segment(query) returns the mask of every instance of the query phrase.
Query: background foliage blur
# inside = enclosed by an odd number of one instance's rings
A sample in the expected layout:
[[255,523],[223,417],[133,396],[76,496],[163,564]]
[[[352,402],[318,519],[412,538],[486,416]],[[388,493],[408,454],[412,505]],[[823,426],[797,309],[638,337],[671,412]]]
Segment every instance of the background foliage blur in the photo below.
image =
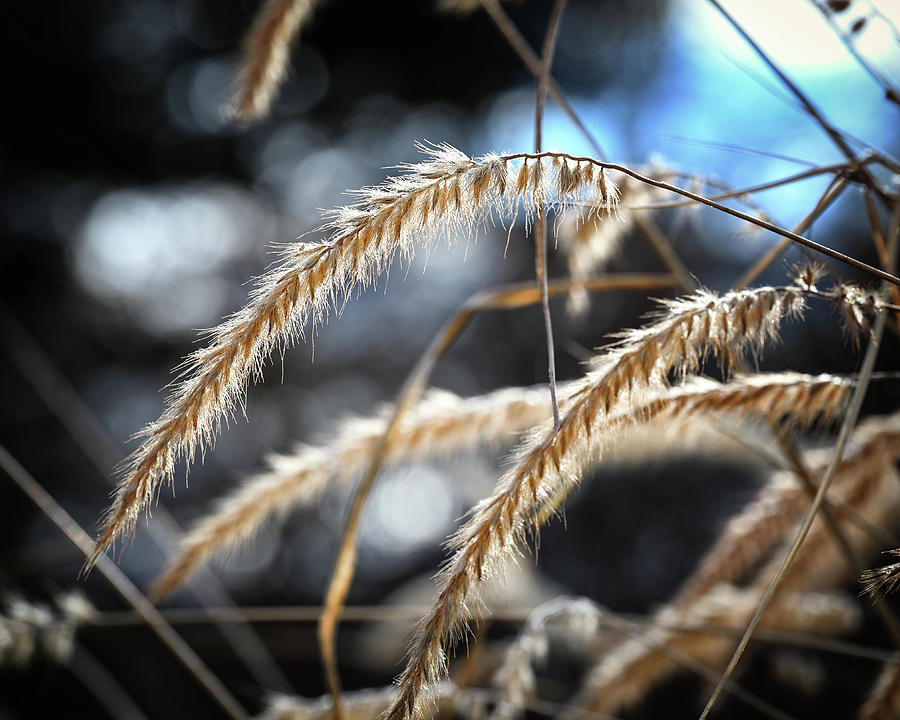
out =
[[[270,249],[318,226],[321,209],[347,202],[344,190],[379,183],[391,165],[416,160],[415,141],[449,142],[470,154],[532,148],[533,82],[484,14],[440,15],[430,2],[325,1],[293,55],[291,76],[267,121],[244,130],[222,119],[238,48],[257,3],[202,0],[51,0],[7,6],[0,34],[7,55],[0,157],[0,316],[2,323],[0,442],[91,532],[110,492],[107,477],[136,430],[159,415],[171,369],[191,349],[198,328],[210,327],[245,301],[249,279],[271,262]],[[737,187],[802,170],[803,163],[720,147],[719,142],[822,164],[840,159],[823,134],[801,112],[712,8],[697,0],[628,2],[573,0],[563,21],[554,73],[612,158],[637,165],[657,156],[679,168],[716,175]],[[532,248],[518,227],[505,254],[505,230],[459,241],[418,258],[348,302],[345,311],[266,369],[266,383],[251,388],[245,415],[227,428],[206,461],[159,500],[184,525],[262,461],[264,453],[327,435],[337,419],[388,402],[440,324],[474,291],[496,283],[533,277]],[[645,611],[669,596],[713,537],[721,518],[751,497],[759,472],[725,462],[684,462],[604,471],[570,502],[567,531],[557,522],[544,533],[537,578],[513,600],[529,605],[558,591],[588,595],[616,610]],[[493,484],[499,465],[490,457],[466,457],[444,465],[407,467],[384,474],[367,510],[351,603],[379,603],[397,587],[436,568],[456,519]],[[897,110],[851,59],[810,2],[731,3],[740,20],[842,129],[896,155],[900,142]],[[271,529],[217,570],[239,605],[321,603],[347,492],[327,497],[319,508]],[[79,555],[5,478],[0,483],[0,589],[41,599],[78,584],[102,610],[120,607],[97,573],[78,582]],[[546,364],[540,312],[532,309],[480,317],[438,367],[433,383],[466,394],[544,381]],[[145,630],[136,627],[86,630],[82,642],[117,676],[152,718],[214,712],[206,698]],[[772,240],[705,213],[670,212],[659,218],[692,272],[713,289],[725,289]],[[0,669],[0,717],[97,716],[93,699],[71,675],[49,664],[26,670]],[[576,377],[584,348],[601,345],[607,332],[635,325],[653,303],[633,293],[599,297],[588,317],[575,323],[554,305],[560,376]],[[763,359],[764,367],[852,373],[858,362],[828,311],[817,307],[796,343],[793,330]],[[262,625],[260,635],[296,691],[312,696],[322,691],[313,625]],[[347,688],[387,683],[397,669],[400,634],[379,651],[358,644],[363,628],[350,623],[340,639]],[[862,197],[852,190],[810,231],[814,239],[875,263],[864,223]],[[252,709],[263,693],[208,624],[183,628],[186,638]],[[788,227],[807,214],[826,184],[815,179],[760,198],[776,221]],[[142,587],[160,570],[164,558],[142,525],[119,564]],[[886,74],[898,77],[900,50],[887,25],[875,19],[860,33],[860,46]],[[539,47],[550,4],[530,0],[508,6],[510,14],[533,45]],[[591,149],[552,105],[545,132],[547,146],[588,155]],[[613,270],[662,270],[643,238],[633,237]],[[900,383],[877,384],[867,412],[897,408]],[[846,686],[863,687],[876,669],[849,662],[839,668]],[[898,341],[890,334],[881,353],[881,367],[897,369]],[[428,583],[403,596],[411,604],[427,600]],[[761,281],[783,281],[785,264],[775,264]],[[551,276],[563,276],[566,265],[551,254]],[[172,603],[194,605],[198,598],[184,591]],[[841,717],[840,687],[828,708]],[[74,415],[75,435],[59,418]]]

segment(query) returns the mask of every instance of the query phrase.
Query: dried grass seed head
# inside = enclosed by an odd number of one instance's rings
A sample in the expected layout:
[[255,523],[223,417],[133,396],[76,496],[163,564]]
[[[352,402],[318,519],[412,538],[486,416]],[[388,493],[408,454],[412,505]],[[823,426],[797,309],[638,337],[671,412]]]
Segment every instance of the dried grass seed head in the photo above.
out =
[[[131,533],[142,509],[151,501],[162,482],[172,480],[175,463],[183,457],[189,465],[214,442],[222,421],[242,402],[248,378],[258,378],[262,365],[274,347],[288,345],[307,320],[320,321],[339,295],[371,282],[386,267],[397,252],[409,255],[417,244],[427,246],[437,238],[459,231],[471,232],[496,214],[510,223],[522,204],[528,214],[534,211],[535,197],[546,199],[545,185],[552,186],[559,171],[550,155],[526,161],[492,154],[472,159],[449,145],[422,145],[425,161],[402,167],[403,173],[376,187],[361,190],[358,202],[333,212],[321,230],[329,234],[325,242],[293,244],[283,251],[281,261],[258,281],[246,306],[208,334],[208,345],[191,354],[179,368],[180,374],[161,417],[138,434],[141,444],[127,461],[112,506],[106,514],[91,563],[121,535]],[[518,182],[524,169],[524,187]],[[521,165],[517,175],[513,168],[516,162]]]
[[[447,662],[445,644],[452,647],[459,638],[465,623],[477,613],[479,602],[478,590],[484,581],[501,573],[505,562],[518,553],[530,528],[537,528],[548,519],[579,480],[588,456],[618,427],[664,414],[670,403],[662,396],[653,410],[635,411],[629,407],[612,419],[597,408],[590,412],[593,385],[590,377],[576,393],[557,433],[547,431],[543,439],[526,446],[519,454],[515,464],[500,480],[493,494],[476,505],[450,543],[455,552],[438,576],[439,592],[437,600],[418,625],[409,648],[406,668],[398,679],[399,689],[393,704],[384,717],[393,720],[406,720],[425,711],[429,701],[426,691],[445,674]],[[761,394],[759,386],[750,386],[750,410],[742,403],[725,400],[717,393],[746,392],[747,388],[740,382],[724,387],[714,383],[712,391],[707,387],[694,394],[692,403],[689,391],[674,393],[673,414],[708,411],[725,408],[727,412],[758,412],[807,418],[822,411],[819,405],[798,404],[789,390],[798,384],[807,385],[811,379],[801,377],[785,384],[784,376],[774,381],[776,385],[789,388],[782,403],[773,403],[772,398]],[[831,387],[837,380],[828,376],[818,380],[828,398],[835,398]]]
[[[268,460],[269,470],[248,479],[233,492],[221,499],[209,515],[201,519],[183,540],[176,556],[155,583],[151,595],[158,600],[183,582],[215,553],[228,549],[252,537],[265,522],[288,514],[316,502],[331,484],[352,478],[365,467],[385,430],[393,408],[388,407],[370,418],[352,418],[344,421],[326,441],[317,446],[301,445],[291,455],[272,455]],[[507,388],[480,396],[463,398],[447,391],[430,390],[415,408],[402,417],[386,449],[385,466],[404,460],[434,458],[483,446],[499,447],[513,445],[520,433],[549,417],[545,388]],[[559,396],[564,404],[575,387],[575,383],[560,383]]]

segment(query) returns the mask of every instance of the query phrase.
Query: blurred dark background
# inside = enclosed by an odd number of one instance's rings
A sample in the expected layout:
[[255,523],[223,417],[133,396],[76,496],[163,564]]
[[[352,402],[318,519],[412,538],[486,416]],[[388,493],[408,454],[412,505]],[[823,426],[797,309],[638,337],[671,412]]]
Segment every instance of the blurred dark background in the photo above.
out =
[[[131,446],[128,437],[160,414],[171,369],[192,349],[197,329],[210,327],[243,304],[251,279],[272,260],[271,248],[317,227],[321,210],[349,201],[343,191],[380,182],[389,166],[416,160],[415,141],[448,142],[470,154],[531,149],[534,93],[531,79],[485,14],[443,15],[429,2],[324,1],[293,54],[290,77],[268,120],[246,129],[222,119],[237,52],[258,3],[199,0],[50,0],[9,5],[0,29],[6,60],[0,160],[0,321],[0,443],[91,533],[109,496],[111,470]],[[612,159],[639,165],[656,156],[686,172],[705,172],[741,187],[841,157],[708,5],[690,0],[631,3],[572,0],[563,21],[554,73]],[[532,248],[518,227],[504,256],[505,231],[457,242],[414,260],[408,272],[400,263],[370,291],[354,295],[343,312],[266,369],[266,383],[250,387],[245,416],[231,422],[206,460],[159,500],[183,526],[204,513],[210,502],[261,465],[264,454],[325,436],[340,418],[390,400],[440,324],[473,292],[494,284],[533,277]],[[567,510],[568,530],[555,522],[542,537],[540,563],[513,585],[511,604],[528,606],[559,592],[587,595],[617,610],[644,612],[668,598],[715,536],[720,519],[750,499],[764,472],[757,463],[705,459],[603,471],[583,486]],[[368,507],[351,604],[375,604],[415,578],[414,588],[394,593],[405,605],[428,602],[427,577],[443,558],[441,544],[466,508],[490,489],[500,467],[493,457],[480,456],[386,472]],[[809,2],[735,6],[735,12],[841,128],[890,154],[899,150],[897,111],[853,62]],[[323,598],[348,491],[329,494],[318,508],[273,527],[215,569],[221,589],[176,594],[169,606],[195,606],[223,588],[241,605],[317,605]],[[77,586],[103,611],[123,607],[97,572],[79,580],[80,555],[5,476],[0,481],[0,591],[44,602]],[[464,394],[544,381],[546,362],[540,312],[531,308],[479,317],[438,366],[433,384]],[[119,682],[149,717],[215,716],[216,707],[149,632],[137,626],[83,629],[78,646]],[[214,626],[202,623],[178,629],[251,712],[259,709],[266,685],[314,696],[323,692],[313,623],[260,625],[257,633],[275,665],[252,677]],[[773,240],[707,212],[657,214],[691,272],[713,289],[726,289]],[[0,717],[99,717],[104,712],[73,671],[38,659],[26,668],[0,667]],[[859,361],[827,308],[815,306],[801,329],[791,328],[761,362],[766,369],[853,372]],[[654,303],[637,292],[597,297],[588,316],[576,322],[554,305],[560,376],[577,377],[584,348],[601,345],[609,332],[636,325]],[[828,671],[844,678],[832,694],[805,701],[767,676],[765,661],[753,662],[749,677],[803,715],[843,717],[856,707],[877,667],[844,659]],[[378,652],[362,649],[363,625],[349,623],[340,638],[346,688],[385,685],[397,671],[403,627]],[[874,263],[861,195],[853,188],[809,231],[812,238]],[[815,180],[758,198],[777,222],[790,227],[811,209],[826,183]],[[117,560],[138,586],[147,587],[165,558],[143,524]],[[531,0],[505,6],[526,39],[539,48],[551,3]],[[874,20],[859,41],[887,74],[900,66],[900,49]],[[547,109],[546,145],[580,154],[591,150],[554,106]],[[643,237],[629,236],[611,271],[663,271]],[[697,690],[681,686],[664,697],[667,717],[687,717],[696,711]],[[900,405],[900,382],[878,383],[865,412],[890,412]],[[889,332],[880,355],[880,369],[897,369],[898,338]],[[792,250],[760,279],[782,283]],[[551,275],[563,276],[566,264],[551,253]],[[884,644],[874,623],[866,639]],[[729,702],[734,717],[750,711]]]

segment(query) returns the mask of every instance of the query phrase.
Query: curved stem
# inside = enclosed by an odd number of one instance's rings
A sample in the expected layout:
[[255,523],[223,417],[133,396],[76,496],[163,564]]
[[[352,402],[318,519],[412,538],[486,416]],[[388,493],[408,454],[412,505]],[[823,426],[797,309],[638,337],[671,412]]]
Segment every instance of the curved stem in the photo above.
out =
[[685,197],[762,228],[793,241],[803,246],[870,274],[894,285],[900,286],[900,278],[888,272],[879,269],[838,251],[827,247],[767,221],[728,207],[703,196],[663,181],[645,176],[623,165],[597,160],[591,157],[577,156],[559,152],[543,152],[541,153],[518,153],[502,156],[507,160],[520,159],[539,159],[545,157],[563,158],[576,162],[591,163],[598,167],[623,173],[641,182]]

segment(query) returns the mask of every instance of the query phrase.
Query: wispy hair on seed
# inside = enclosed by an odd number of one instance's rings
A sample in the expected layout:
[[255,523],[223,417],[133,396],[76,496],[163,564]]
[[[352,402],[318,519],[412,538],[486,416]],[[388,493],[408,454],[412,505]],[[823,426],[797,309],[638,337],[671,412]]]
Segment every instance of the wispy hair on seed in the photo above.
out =
[[[846,395],[847,381],[839,378],[777,377],[722,385],[708,381],[671,392],[658,399],[611,416],[609,406],[595,398],[606,374],[601,371],[588,376],[581,391],[575,393],[557,433],[547,431],[525,446],[492,495],[476,505],[450,544],[455,553],[440,573],[438,598],[416,628],[409,648],[406,668],[398,679],[397,697],[384,717],[393,720],[406,720],[424,713],[428,689],[445,674],[447,661],[445,644],[453,645],[459,638],[465,622],[477,616],[478,589],[482,581],[500,572],[505,561],[516,555],[529,529],[536,530],[551,516],[581,477],[581,471],[589,456],[611,438],[617,428],[652,418],[721,412],[742,415],[757,413],[772,419],[807,422],[829,411]],[[800,391],[806,402],[798,402],[791,389]],[[698,336],[693,343],[706,342]]]
[[[329,442],[316,446],[302,445],[291,454],[270,456],[268,470],[248,479],[241,487],[221,500],[213,511],[199,521],[191,532],[186,535],[177,554],[161,577],[154,584],[151,597],[162,598],[183,582],[215,553],[234,546],[253,536],[264,522],[274,517],[281,517],[316,502],[332,482],[349,480],[363,470],[385,431],[392,408],[386,408],[374,417],[350,419],[341,424]],[[492,446],[513,445],[521,432],[537,425],[549,416],[545,388],[507,388],[481,396],[463,398],[447,391],[432,390],[406,415],[391,436],[383,466],[387,467],[399,461],[434,458],[482,445]],[[559,388],[561,398],[565,399],[574,387],[574,383],[562,383]]]
[[369,283],[384,270],[398,252],[409,257],[417,244],[427,246],[440,237],[453,237],[455,233],[476,234],[478,226],[495,216],[512,223],[522,206],[528,219],[538,201],[563,204],[574,198],[594,198],[598,208],[607,212],[614,202],[613,186],[603,170],[591,163],[550,156],[528,160],[490,154],[473,159],[447,144],[420,146],[427,160],[402,167],[403,173],[377,186],[358,191],[358,202],[329,213],[331,219],[320,229],[328,235],[323,242],[303,242],[287,247],[274,267],[258,280],[246,306],[209,333],[209,344],[186,358],[162,416],[137,435],[142,442],[126,462],[113,502],[105,517],[91,563],[123,533],[128,534],[162,482],[171,480],[177,460],[184,457],[189,465],[213,443],[222,421],[242,400],[248,378],[259,377],[262,365],[274,346],[289,344],[308,318],[319,322],[339,294]]

